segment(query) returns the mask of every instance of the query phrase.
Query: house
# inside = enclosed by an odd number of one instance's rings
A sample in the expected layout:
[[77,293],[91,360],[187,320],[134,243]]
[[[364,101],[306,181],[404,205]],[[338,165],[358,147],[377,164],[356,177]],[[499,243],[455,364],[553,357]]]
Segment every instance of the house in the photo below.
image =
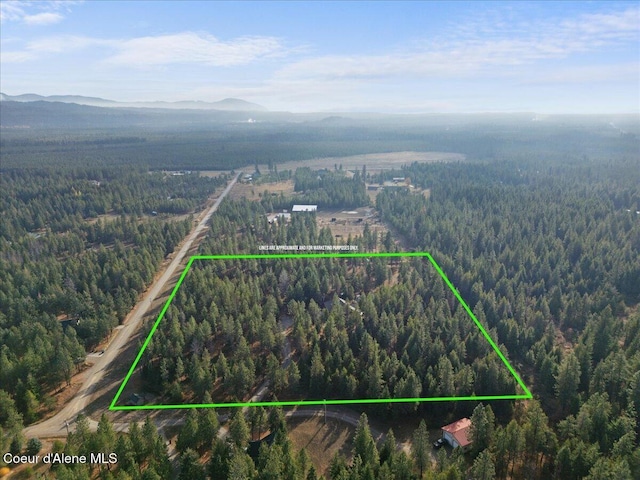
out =
[[392,181],[385,181],[383,184],[382,188],[384,189],[391,190],[397,190],[406,189],[410,188],[405,184]]
[[267,217],[268,223],[272,224],[273,222],[277,223],[280,221],[289,222],[291,218],[291,214],[289,213],[284,212],[280,213],[268,214]]
[[442,438],[450,445],[454,448],[460,447],[464,450],[471,444],[471,440],[469,438],[470,434],[471,420],[468,418],[463,418],[441,428],[442,432]]
[[293,205],[292,212],[316,212],[317,210],[317,205]]

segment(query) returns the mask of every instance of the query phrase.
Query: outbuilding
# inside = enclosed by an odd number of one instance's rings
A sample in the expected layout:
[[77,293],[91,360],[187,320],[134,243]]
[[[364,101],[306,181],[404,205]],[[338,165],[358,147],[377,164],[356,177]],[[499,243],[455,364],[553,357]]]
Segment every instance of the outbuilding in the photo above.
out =
[[470,435],[471,420],[468,418],[463,418],[441,428],[442,432],[442,438],[452,447],[465,449],[473,442],[469,439]]
[[277,213],[269,214],[267,215],[268,223],[272,224],[273,222],[277,223],[280,221],[289,222],[291,219],[291,214],[289,213],[283,212],[281,213]]
[[316,212],[317,210],[317,205],[293,205],[292,210],[292,212]]

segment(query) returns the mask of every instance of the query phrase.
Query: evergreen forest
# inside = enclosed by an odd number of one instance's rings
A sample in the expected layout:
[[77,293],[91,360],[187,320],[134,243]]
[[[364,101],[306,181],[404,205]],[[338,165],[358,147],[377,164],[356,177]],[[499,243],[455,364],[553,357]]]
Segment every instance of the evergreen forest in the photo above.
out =
[[[226,125],[175,128],[57,131],[48,127],[3,135],[0,206],[0,440],[3,452],[117,452],[116,465],[64,465],[22,469],[23,478],[94,479],[409,479],[640,479],[640,146],[633,121],[617,133],[598,117],[558,117],[534,124],[519,116],[487,118],[430,118],[259,123],[254,133]],[[163,427],[150,416],[105,413],[78,417],[67,436],[49,445],[22,434],[23,428],[56,411],[58,395],[122,322],[170,255],[193,228],[195,216],[232,175],[209,177],[185,170],[252,169],[257,163],[271,165],[261,182],[291,177],[295,192],[289,196],[262,196],[259,202],[227,197],[211,218],[199,255],[258,253],[260,245],[354,245],[361,252],[429,252],[534,396],[526,401],[474,401],[353,405],[338,411],[352,420],[353,431],[342,449],[320,466],[312,449],[294,444],[292,410],[275,407],[188,409],[166,413],[175,422]],[[264,389],[262,401],[337,398],[396,398],[521,393],[515,381],[433,267],[422,258],[303,259],[195,261],[143,355],[135,380],[155,404],[247,401]],[[467,156],[464,162],[408,164],[380,171],[364,164],[348,173],[330,164],[322,171],[303,167],[277,174],[278,163],[328,156],[404,150],[460,152]],[[378,236],[365,224],[362,234],[339,239],[311,213],[292,215],[290,222],[267,222],[267,213],[290,207],[292,203],[316,203],[320,210],[373,207],[389,233]],[[471,418],[470,449],[432,448],[441,427],[463,417]],[[382,188],[370,199],[366,187],[399,177],[406,179],[402,188]]]

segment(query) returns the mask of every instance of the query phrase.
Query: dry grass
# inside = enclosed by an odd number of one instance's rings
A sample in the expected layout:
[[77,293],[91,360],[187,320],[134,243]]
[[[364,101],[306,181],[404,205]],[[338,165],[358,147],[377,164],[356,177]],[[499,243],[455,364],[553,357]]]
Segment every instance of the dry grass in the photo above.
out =
[[[393,169],[397,169],[406,164],[410,164],[414,162],[428,163],[464,161],[466,156],[458,153],[438,152],[419,152],[405,151],[401,152],[366,154],[342,157],[329,157],[298,161],[293,161],[278,164],[278,171],[294,170],[298,167],[309,167],[312,169],[322,169],[326,168],[333,169],[335,165],[341,165],[344,170],[362,168],[365,164],[368,172]],[[268,166],[261,164],[260,169],[267,172]]]
[[267,195],[280,195],[281,192],[286,196],[291,196],[294,192],[294,184],[293,180],[287,180],[285,181],[260,184],[258,185],[246,183],[237,183],[229,194],[229,197],[234,200],[245,198],[252,201],[259,201],[267,191]]
[[311,417],[309,418],[291,418],[287,420],[289,432],[289,437],[297,451],[305,448],[318,474],[328,476],[328,470],[331,460],[337,452],[350,459],[352,454],[352,439],[356,428],[344,422],[329,418],[326,425],[321,417]]
[[376,232],[378,236],[386,234],[387,230],[385,226],[381,223],[375,210],[371,207],[362,207],[352,210],[345,210],[341,209],[335,210],[319,210],[317,214],[317,224],[319,228],[329,227],[338,244],[346,241],[350,234],[352,238],[363,235],[364,229],[367,224],[372,232]]

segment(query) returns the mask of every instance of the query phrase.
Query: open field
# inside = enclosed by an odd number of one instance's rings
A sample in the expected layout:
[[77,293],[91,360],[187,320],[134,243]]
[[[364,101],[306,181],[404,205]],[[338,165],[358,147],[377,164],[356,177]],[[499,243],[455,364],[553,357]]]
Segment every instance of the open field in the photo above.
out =
[[379,235],[386,234],[387,229],[381,222],[374,208],[370,207],[361,207],[353,210],[335,209],[319,209],[317,213],[317,224],[319,228],[329,227],[334,237],[338,243],[344,242],[349,237],[362,236],[366,224],[368,224],[371,231],[375,232]]
[[294,183],[292,179],[284,181],[269,183],[265,183],[257,185],[250,183],[238,183],[230,194],[230,198],[234,200],[242,198],[253,201],[258,201],[264,196],[265,190],[268,194],[279,195],[282,193],[286,196],[291,196],[294,192]]
[[331,418],[327,418],[326,426],[321,416],[305,418],[292,417],[287,419],[289,431],[289,436],[296,450],[306,449],[309,456],[319,475],[328,475],[328,470],[331,460],[336,453],[340,453],[346,457],[351,458],[353,445],[352,440],[355,431],[355,427],[345,422]]
[[[341,165],[343,169],[347,170],[352,169],[361,169],[365,164],[369,172],[382,170],[399,169],[402,165],[409,164],[416,162],[421,163],[456,162],[466,160],[465,155],[459,153],[439,152],[424,152],[404,151],[400,152],[365,154],[341,157],[332,157],[318,158],[300,161],[291,161],[278,164],[278,171],[290,170],[294,170],[299,167],[308,167],[312,169],[322,169],[327,168],[331,169]],[[268,167],[260,165],[261,170],[266,171]]]

